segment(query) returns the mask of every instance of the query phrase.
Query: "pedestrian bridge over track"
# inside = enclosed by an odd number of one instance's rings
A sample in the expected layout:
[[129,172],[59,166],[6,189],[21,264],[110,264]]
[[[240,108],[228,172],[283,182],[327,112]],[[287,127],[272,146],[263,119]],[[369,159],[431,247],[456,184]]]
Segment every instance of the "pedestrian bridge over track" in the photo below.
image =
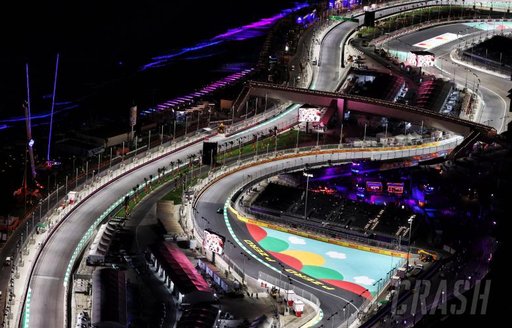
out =
[[495,137],[497,133],[494,128],[478,123],[430,111],[423,108],[368,97],[307,89],[278,85],[262,82],[248,81],[234,104],[234,111],[241,111],[244,104],[249,97],[266,97],[301,104],[307,104],[324,107],[336,108],[340,116],[345,112],[350,111],[387,117],[409,122],[420,122],[429,127],[452,132],[463,136],[465,140],[453,151],[452,156],[456,156],[480,139],[489,140]]

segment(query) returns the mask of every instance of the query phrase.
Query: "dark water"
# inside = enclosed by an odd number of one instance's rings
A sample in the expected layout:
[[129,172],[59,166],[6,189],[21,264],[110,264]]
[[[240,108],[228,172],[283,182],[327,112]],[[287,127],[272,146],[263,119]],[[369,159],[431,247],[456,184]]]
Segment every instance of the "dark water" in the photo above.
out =
[[[246,40],[224,42],[218,46],[196,51],[168,62],[164,67],[142,71],[141,67],[157,56],[172,53],[208,40],[231,29],[276,15],[284,9],[294,7],[294,2],[285,0],[237,1],[157,1],[153,0],[133,2],[116,1],[71,1],[63,3],[47,2],[29,3],[25,1],[12,3],[12,9],[0,11],[0,38],[1,42],[0,61],[0,140],[2,146],[0,178],[5,184],[0,188],[2,196],[10,194],[21,183],[25,132],[21,103],[26,97],[25,63],[29,63],[34,138],[36,142],[35,151],[41,157],[45,156],[49,117],[37,119],[37,115],[49,113],[52,93],[56,53],[61,54],[57,90],[54,135],[65,134],[73,124],[78,126],[81,122],[95,122],[105,117],[126,119],[129,106],[136,104],[143,108],[203,86],[236,70],[252,66],[257,59],[265,30]],[[9,202],[3,197],[1,203]]]
[[[0,86],[0,120],[20,111],[16,106],[26,97],[24,63],[30,62],[34,107],[34,113],[48,109],[35,106],[40,98],[51,93],[55,56],[58,51],[61,55],[60,72],[57,94],[59,101],[75,101],[84,96],[98,92],[98,87],[104,87],[117,79],[133,78],[128,82],[124,81],[124,93],[136,91],[131,97],[135,101],[150,94],[163,98],[175,87],[177,92],[202,80],[208,80],[205,74],[209,70],[201,64],[213,54],[203,53],[198,56],[177,61],[166,70],[142,74],[133,79],[135,72],[152,57],[190,46],[233,28],[271,16],[286,8],[293,7],[292,1],[277,1],[265,0],[253,2],[213,1],[198,2],[192,1],[158,1],[151,0],[142,2],[112,1],[93,2],[87,1],[73,1],[61,4],[51,2],[30,4],[24,3],[16,4],[13,11],[3,11],[0,15],[0,34],[2,40]],[[237,50],[238,60],[253,59],[258,52],[256,47],[248,54],[245,49]],[[214,50],[217,55],[231,50],[222,47]],[[119,105],[127,98],[114,94],[111,98],[119,97]],[[233,53],[224,59],[234,59]]]

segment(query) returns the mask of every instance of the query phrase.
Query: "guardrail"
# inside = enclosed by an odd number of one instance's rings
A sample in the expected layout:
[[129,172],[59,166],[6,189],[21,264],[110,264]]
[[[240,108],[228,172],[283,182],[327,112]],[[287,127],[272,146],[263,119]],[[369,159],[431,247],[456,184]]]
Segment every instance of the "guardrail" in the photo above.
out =
[[[244,189],[253,182],[275,174],[280,171],[302,167],[305,163],[300,156],[315,155],[314,162],[327,163],[331,158],[333,151],[340,151],[336,145],[329,145],[326,149],[320,150],[316,149],[307,153],[303,151],[292,150],[290,153],[281,152],[270,155],[251,156],[245,159],[211,172],[209,176],[194,187],[194,195],[192,200],[188,205],[189,219],[193,221],[194,231],[198,239],[202,239],[202,230],[193,216],[195,205],[201,194],[211,185],[226,176],[235,172],[263,163],[276,162],[276,165],[245,178],[245,174],[241,182],[235,186],[226,203],[225,208],[225,212],[227,209],[227,204],[233,205],[231,197],[236,194],[238,190]],[[451,143],[446,143],[440,147],[444,148],[453,148],[461,141],[462,137],[451,139]],[[240,276],[245,277],[244,270],[242,270],[228,259],[233,265]],[[417,150],[413,152],[400,150],[395,150],[404,155],[418,154]],[[386,283],[396,271],[396,267],[389,271],[386,278]],[[362,152],[359,158],[363,157],[372,158],[371,152]],[[337,160],[355,159],[354,155],[347,155],[345,159],[339,158]],[[286,167],[281,163],[277,162],[283,159],[288,159]],[[378,289],[378,293],[382,291],[385,283],[379,284]],[[439,151],[438,145],[430,147],[430,151],[434,150]],[[241,247],[240,242],[234,234],[232,237]],[[232,232],[231,225],[226,221],[231,234]],[[356,320],[356,315],[354,314],[351,320]],[[370,306],[369,301],[363,308]],[[228,220],[226,212],[224,220]],[[264,261],[262,263],[268,266]]]
[[[96,175],[95,179],[91,179],[90,184],[81,185],[81,188],[74,191],[80,191],[77,201],[73,204],[68,204],[62,207],[58,207],[54,205],[53,210],[42,217],[42,221],[35,221],[38,222],[48,223],[48,235],[41,247],[35,251],[40,253],[46,242],[68,215],[86,199],[93,194],[105,186],[130,172],[158,159],[166,156],[191,144],[199,142],[205,139],[206,135],[202,134],[197,134],[196,138],[182,138],[181,142],[163,147],[156,147],[149,151],[136,154],[132,157],[130,161],[125,160],[120,163],[113,169],[108,170]],[[102,222],[108,215],[112,211],[122,203],[124,196],[113,204],[99,217],[95,220],[93,224],[82,238],[73,253],[65,274],[64,283],[67,291],[70,274],[76,260],[83,250],[98,224]],[[22,310],[30,307],[27,297],[23,297],[22,302],[22,306],[17,310],[15,322],[19,322]],[[23,290],[26,291],[30,283],[31,279],[27,279],[24,284]],[[28,234],[34,234],[36,224],[35,223]],[[32,272],[36,261],[34,261],[29,272]],[[127,195],[131,195],[135,192],[131,190]],[[155,174],[153,181],[159,177]],[[19,255],[17,261],[21,260]],[[54,194],[58,195],[57,190]],[[67,314],[64,319],[67,320]],[[170,171],[165,172],[167,175]],[[23,295],[27,294],[24,291]],[[67,311],[67,304],[65,308]]]
[[[105,178],[111,179],[107,183],[114,180],[120,176],[126,174],[129,167],[142,159],[143,161],[138,167],[144,165],[144,159],[155,160],[150,158],[155,154],[159,152],[164,156],[177,149],[179,143],[188,139],[190,135],[193,135],[197,133],[191,133],[187,136],[174,139],[173,140],[149,150],[144,151],[147,147],[143,147],[128,154],[110,159],[108,168],[104,162],[98,165],[98,173],[91,172],[86,174],[75,175],[75,179],[68,181],[62,186],[57,186],[56,190],[51,193],[37,205],[32,208],[31,213],[24,218],[21,225],[26,225],[26,235],[33,235],[35,228],[38,224],[50,221],[49,225],[51,229],[54,224],[50,217],[56,215],[57,219],[56,225],[67,217],[72,210],[80,203],[80,200],[72,206],[67,205],[62,207],[59,205],[66,196],[68,190],[79,191],[81,200],[84,192],[87,195],[99,189],[105,185]],[[278,115],[269,109],[264,115],[253,118],[254,123],[267,119],[272,116]],[[16,252],[14,261],[19,263],[23,256]],[[28,238],[20,243],[19,249],[26,247]],[[23,300],[23,306],[26,299],[26,292],[22,294]],[[30,282],[28,280],[24,289],[26,291]],[[37,210],[39,206],[39,216],[34,215]],[[43,207],[46,203],[46,210],[43,215]],[[17,237],[16,231],[11,238]],[[32,219],[30,228],[28,219]],[[246,126],[247,121],[240,124]],[[143,148],[143,153],[137,153]],[[112,179],[113,175],[117,175],[116,177]],[[21,313],[17,313],[18,318]],[[200,138],[193,141],[197,142]],[[48,234],[53,233],[54,229]]]
[[[319,299],[313,294],[299,287],[292,284],[287,283],[281,279],[260,271],[258,274],[258,281],[265,282],[272,286],[276,287],[280,290],[292,290],[297,296],[310,303],[313,308],[314,312],[309,314],[305,317],[301,319],[306,321],[308,326],[312,326],[318,322],[323,318],[318,315],[321,303]],[[316,322],[311,322],[314,320]]]

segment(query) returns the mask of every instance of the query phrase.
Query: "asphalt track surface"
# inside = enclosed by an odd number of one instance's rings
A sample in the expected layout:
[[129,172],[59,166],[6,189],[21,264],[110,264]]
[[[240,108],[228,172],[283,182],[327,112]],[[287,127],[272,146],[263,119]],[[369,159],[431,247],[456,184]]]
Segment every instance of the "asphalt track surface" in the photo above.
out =
[[411,50],[425,50],[418,47],[412,47],[413,45],[445,33],[451,33],[460,35],[459,39],[428,50],[436,55],[435,67],[424,68],[424,71],[437,75],[442,74],[447,79],[455,80],[458,85],[462,87],[466,86],[473,90],[479,83],[479,89],[484,105],[483,109],[475,119],[479,122],[494,127],[499,133],[503,132],[506,128],[508,105],[506,101],[508,92],[512,87],[512,82],[508,79],[472,69],[468,70],[454,62],[450,58],[451,51],[457,48],[459,44],[468,40],[468,43],[475,39],[483,38],[489,33],[479,29],[473,28],[461,23],[442,25],[419,31],[397,38],[389,42],[383,47],[400,51],[408,52]]
[[[55,231],[48,241],[37,259],[29,285],[32,291],[30,318],[30,327],[63,327],[65,322],[64,300],[66,289],[64,285],[64,278],[65,272],[74,250],[87,230],[100,215],[113,203],[128,192],[135,185],[151,174],[155,175],[158,167],[167,166],[170,161],[181,159],[185,162],[187,155],[193,153],[197,154],[202,147],[201,143],[197,143],[175,153],[171,153],[157,161],[146,165],[114,181],[94,194],[86,201],[78,206]],[[334,90],[339,82],[330,75],[325,75],[326,71],[336,70],[339,65],[339,55],[329,55],[329,51],[322,51],[322,55],[320,70],[315,76],[317,89]],[[348,30],[344,22],[336,27],[328,34],[329,38],[325,45],[333,50],[338,49]],[[328,300],[321,305],[326,317],[339,310],[343,304],[338,302],[330,302]],[[235,139],[243,135],[249,135],[259,130],[268,129],[268,125],[263,125],[238,134],[223,140],[227,141]],[[207,209],[214,213],[219,202],[215,202]],[[386,14],[392,11],[400,11],[404,7],[399,6],[392,9],[386,10]],[[338,315],[333,318],[337,319],[334,325],[338,325],[342,320]],[[286,114],[276,120],[290,119]],[[292,111],[287,115],[296,115],[296,111]]]
[[[200,218],[203,216],[208,219],[208,223],[200,219],[196,222],[203,228],[209,228],[219,233],[236,244],[233,240],[228,231],[222,214],[216,214],[216,209],[223,207],[227,197],[233,190],[236,186],[240,184],[247,175],[255,175],[272,167],[280,166],[284,167],[290,160],[282,160],[268,163],[257,167],[253,167],[239,171],[222,179],[220,182],[214,184],[203,193],[198,200],[196,206],[197,213],[196,217]],[[353,293],[337,288],[332,291],[325,291],[318,287],[314,287],[305,281],[292,277],[294,285],[305,290],[310,292],[319,298],[324,315],[321,324],[331,324],[331,322],[326,320],[329,315],[336,312],[342,313],[341,310],[349,300],[358,308],[364,299]],[[258,277],[258,272],[261,271],[280,279],[280,274],[272,270],[253,257],[248,260],[244,260],[245,256],[241,254],[242,249],[238,246],[235,248],[231,246],[231,243],[226,243],[225,251],[227,256],[234,262],[245,269],[245,273],[252,277]],[[230,222],[234,232],[240,241],[252,239],[246,228],[244,223],[230,217]],[[335,327],[339,325],[343,322],[343,317],[340,315],[333,317]],[[265,263],[265,259],[252,250],[251,253]],[[316,162],[315,156],[312,156],[307,162]],[[352,306],[349,313],[353,313],[356,309]],[[270,264],[280,269],[277,264],[268,263]],[[245,261],[245,265],[241,264]]]

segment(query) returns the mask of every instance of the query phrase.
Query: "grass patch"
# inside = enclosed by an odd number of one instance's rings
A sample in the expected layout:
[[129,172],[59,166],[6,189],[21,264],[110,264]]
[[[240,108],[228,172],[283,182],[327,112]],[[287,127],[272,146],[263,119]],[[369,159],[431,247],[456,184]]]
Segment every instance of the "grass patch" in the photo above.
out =
[[[259,139],[257,144],[255,140],[251,140],[251,143],[244,145],[239,149],[237,145],[234,146],[225,153],[224,152],[216,158],[219,160],[226,158],[235,157],[239,156],[240,152],[242,157],[249,154],[256,154],[256,143],[257,145],[257,153],[261,155],[267,152],[273,152],[276,148],[276,138],[272,136],[263,139]],[[293,148],[297,145],[297,130],[289,130],[277,136],[277,150]],[[299,145],[306,141],[310,141],[311,137],[303,132],[299,133]]]
[[184,186],[180,186],[172,190],[164,196],[161,200],[168,201],[173,201],[175,205],[181,204],[182,203],[183,187]]

